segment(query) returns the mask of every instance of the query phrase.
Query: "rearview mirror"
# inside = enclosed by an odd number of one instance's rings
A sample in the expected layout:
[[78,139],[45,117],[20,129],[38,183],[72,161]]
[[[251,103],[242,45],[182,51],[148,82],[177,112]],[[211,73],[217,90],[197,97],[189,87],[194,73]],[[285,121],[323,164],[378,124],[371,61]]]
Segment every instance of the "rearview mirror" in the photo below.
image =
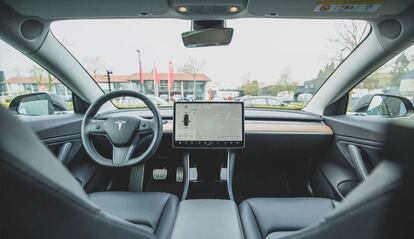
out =
[[378,94],[373,96],[368,106],[366,113],[368,115],[378,116],[393,117],[404,117],[410,112],[414,110],[414,108],[412,104],[407,98],[398,96],[390,95]]
[[197,47],[216,46],[227,45],[231,42],[233,34],[233,28],[210,28],[208,29],[195,30],[182,33],[182,39],[185,46],[191,48]]
[[28,94],[15,97],[11,102],[9,106],[9,110],[11,110],[20,114],[27,115],[35,116],[44,115],[54,115],[54,108],[51,99],[48,94],[44,93],[35,93],[33,94]]

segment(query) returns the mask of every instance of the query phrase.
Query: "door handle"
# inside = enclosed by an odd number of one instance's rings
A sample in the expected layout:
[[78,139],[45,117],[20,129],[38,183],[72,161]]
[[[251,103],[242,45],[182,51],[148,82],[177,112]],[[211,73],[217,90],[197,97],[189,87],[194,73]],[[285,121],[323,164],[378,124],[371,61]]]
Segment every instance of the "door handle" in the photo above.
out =
[[360,148],[354,145],[348,145],[348,149],[350,153],[350,156],[351,164],[356,171],[358,175],[361,180],[365,180],[368,176],[368,171],[366,167],[362,157]]
[[72,147],[72,143],[64,143],[60,148],[58,156],[58,160],[62,162],[62,164],[66,164],[68,160],[68,157]]

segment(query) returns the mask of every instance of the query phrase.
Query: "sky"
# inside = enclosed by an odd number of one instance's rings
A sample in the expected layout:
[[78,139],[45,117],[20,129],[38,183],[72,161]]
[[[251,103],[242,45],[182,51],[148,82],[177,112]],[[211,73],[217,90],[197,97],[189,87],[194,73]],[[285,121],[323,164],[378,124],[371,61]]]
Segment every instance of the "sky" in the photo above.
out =
[[[279,19],[248,19],[228,20],[226,24],[234,29],[233,39],[229,46],[197,48],[184,48],[180,33],[190,30],[190,21],[173,19],[124,19],[122,20],[76,20],[56,22],[52,24],[52,32],[84,66],[87,58],[97,57],[101,58],[106,68],[112,70],[114,74],[130,74],[138,72],[138,59],[137,48],[141,51],[142,68],[144,72],[151,72],[155,63],[159,72],[168,72],[168,61],[172,61],[176,72],[190,57],[205,63],[202,72],[206,75],[221,88],[232,89],[239,87],[246,79],[256,80],[263,84],[273,84],[283,72],[290,71],[292,80],[300,84],[307,80],[315,78],[319,70],[326,64],[340,51],[340,47],[329,40],[338,38],[340,24],[341,20],[311,20]],[[7,69],[6,78],[19,74],[23,75],[28,74],[30,68],[33,64],[20,54],[0,40],[0,69]]]

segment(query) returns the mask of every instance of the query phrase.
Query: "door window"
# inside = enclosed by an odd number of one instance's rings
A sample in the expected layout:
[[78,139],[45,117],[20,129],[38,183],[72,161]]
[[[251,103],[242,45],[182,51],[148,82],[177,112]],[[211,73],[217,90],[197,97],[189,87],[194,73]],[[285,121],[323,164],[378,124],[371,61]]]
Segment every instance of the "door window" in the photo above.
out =
[[401,53],[379,68],[371,74],[351,91],[349,97],[348,113],[363,116],[386,117],[411,117],[413,114],[414,92],[414,46],[412,46]]
[[51,115],[73,113],[72,92],[55,77],[46,70],[30,59],[0,39],[0,104],[4,107],[21,114],[34,115]]
[[252,99],[252,103],[251,104],[255,106],[265,105],[267,104],[266,99],[262,98],[255,98],[257,99]]

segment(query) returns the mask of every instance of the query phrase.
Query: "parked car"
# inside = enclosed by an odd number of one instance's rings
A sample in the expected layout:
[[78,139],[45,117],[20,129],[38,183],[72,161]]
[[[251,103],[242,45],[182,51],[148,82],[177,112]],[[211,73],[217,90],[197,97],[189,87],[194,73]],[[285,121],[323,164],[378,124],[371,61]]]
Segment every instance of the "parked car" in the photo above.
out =
[[173,104],[169,102],[160,97],[152,96],[147,97],[153,102],[156,106],[163,107],[171,106]]
[[195,99],[194,100],[194,95],[187,95],[185,98],[186,101],[194,101]]
[[172,100],[175,102],[183,100],[182,99],[181,95],[174,95],[172,98]]
[[306,103],[305,104],[309,102],[312,99],[313,95],[309,93],[302,93],[304,94],[299,94],[297,98],[297,101],[302,103]]
[[217,102],[226,101],[223,97],[215,96],[210,100],[213,101]]
[[[121,97],[123,98],[118,98],[112,101],[114,103],[120,108],[127,108],[142,107],[146,107],[146,105],[142,100],[130,97]],[[157,106],[162,107],[171,106],[172,104],[163,99],[164,98],[153,96],[155,95],[147,95],[148,98]]]
[[160,97],[160,98],[166,101],[168,101],[168,95],[164,94],[162,94],[158,96]]
[[283,102],[283,101],[276,97],[268,96],[251,96],[253,97],[248,97],[240,98],[239,101],[244,103],[244,106],[247,107],[275,107],[286,106],[287,104]]

